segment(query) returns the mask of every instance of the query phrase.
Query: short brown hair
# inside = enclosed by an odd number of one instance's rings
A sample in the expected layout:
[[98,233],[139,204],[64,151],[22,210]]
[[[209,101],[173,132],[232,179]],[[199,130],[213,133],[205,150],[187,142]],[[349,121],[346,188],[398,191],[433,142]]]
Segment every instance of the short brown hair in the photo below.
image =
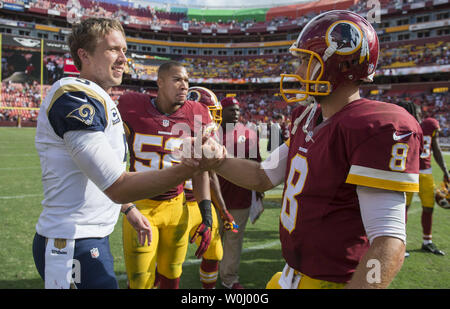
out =
[[121,23],[117,20],[105,18],[88,18],[73,26],[72,31],[68,38],[68,44],[73,61],[78,70],[81,70],[82,64],[77,52],[81,48],[91,54],[94,52],[99,40],[114,30],[121,31],[125,38],[125,33]]

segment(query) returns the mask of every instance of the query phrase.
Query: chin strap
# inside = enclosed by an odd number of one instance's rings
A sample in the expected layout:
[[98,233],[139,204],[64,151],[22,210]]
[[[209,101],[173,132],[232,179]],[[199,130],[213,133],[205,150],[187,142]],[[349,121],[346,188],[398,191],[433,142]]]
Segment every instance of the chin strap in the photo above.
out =
[[313,132],[308,130],[308,128],[312,120],[313,119],[318,106],[318,104],[314,97],[310,96],[307,100],[307,106],[303,112],[299,117],[297,117],[293,124],[292,133],[294,135],[296,131],[298,126],[303,119],[308,115],[308,116],[305,123],[302,128],[302,131],[306,134],[305,141],[308,142],[311,140],[314,142],[312,138],[313,134]]

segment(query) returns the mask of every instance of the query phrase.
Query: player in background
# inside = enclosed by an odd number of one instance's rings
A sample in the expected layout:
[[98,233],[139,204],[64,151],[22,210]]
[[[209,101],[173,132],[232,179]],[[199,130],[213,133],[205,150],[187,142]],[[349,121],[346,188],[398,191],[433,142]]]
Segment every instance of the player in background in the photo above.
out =
[[37,125],[35,144],[40,158],[44,196],[42,203],[43,209],[36,225],[36,232],[33,243],[33,255],[37,270],[45,282],[45,288],[118,288],[108,237],[113,230],[121,210],[133,228],[140,245],[151,241],[151,227],[148,221],[130,202],[134,200],[163,193],[169,188],[191,177],[196,172],[194,168],[181,165],[162,171],[151,171],[143,173],[126,172],[127,147],[121,117],[115,104],[107,93],[112,87],[120,84],[125,67],[127,46],[123,28],[118,21],[100,18],[89,18],[74,26],[68,40],[72,57],[80,73],[78,78],[64,78],[53,84],[40,109]]
[[[188,75],[185,68],[178,62],[166,62],[159,67],[157,81],[158,89],[157,98],[144,94],[129,92],[120,97],[118,107],[124,122],[130,154],[130,171],[163,170],[179,163],[172,152],[181,145],[182,138],[190,136],[212,122],[207,106],[187,100],[188,82]],[[156,264],[160,289],[178,288],[188,245],[188,210],[183,204],[183,182],[178,183],[169,190],[157,196],[152,196],[133,202],[151,224],[153,240],[150,245],[137,243],[137,237],[128,221],[124,220],[123,225],[124,256],[130,288],[150,289],[154,287]],[[200,257],[209,246],[212,222],[208,172],[198,172],[192,178],[194,192],[201,216],[196,228],[194,237],[201,239],[200,246],[195,255]]]
[[[379,48],[377,34],[371,25],[362,17],[350,11],[336,10],[320,14],[305,25],[290,51],[300,62],[294,74],[281,74],[280,92],[288,103],[301,102],[305,105],[293,110],[290,140],[275,149],[263,163],[221,156],[211,159],[204,157],[200,160],[184,158],[183,162],[202,169],[213,169],[221,176],[238,185],[261,192],[266,191],[284,182],[284,188],[279,230],[283,257],[287,261],[283,271],[275,274],[269,282],[266,288],[387,288],[401,267],[404,259],[406,235],[405,226],[405,192],[417,192],[419,188],[419,157],[422,150],[422,131],[416,120],[402,108],[392,104],[360,98],[359,87],[365,81],[372,81],[378,60]],[[219,146],[210,139],[202,147],[219,154]],[[287,89],[286,81],[297,82],[299,87]]]
[[[255,199],[262,200],[263,194],[242,187],[234,184],[219,176],[220,186],[225,203],[229,211],[234,218],[239,227],[236,233],[222,233],[222,238],[224,251],[224,255],[220,265],[220,276],[223,287],[230,289],[244,289],[239,280],[239,268],[246,226],[249,218],[252,201],[252,195],[255,194]],[[221,100],[221,104],[223,109],[222,134],[221,144],[225,146],[229,154],[235,157],[261,162],[261,158],[259,150],[259,138],[258,133],[239,122],[240,110],[240,104],[236,97],[227,97]]]
[[[200,273],[200,280],[204,289],[211,289],[215,288],[218,276],[219,267],[219,263],[223,255],[223,250],[221,238],[219,231],[219,221],[217,215],[217,210],[224,224],[226,230],[238,231],[233,227],[234,219],[228,211],[221,193],[219,180],[215,172],[210,172],[211,197],[214,206],[212,209],[213,223],[211,233],[211,241],[210,245],[202,257],[199,273]],[[188,100],[199,102],[208,107],[216,126],[213,130],[219,129],[222,121],[222,107],[215,94],[209,89],[202,87],[190,87],[188,93]],[[184,189],[187,204],[189,212],[189,232],[191,238],[194,235],[196,228],[202,220],[200,212],[192,190],[192,181],[186,181]],[[197,239],[197,245],[201,245]]]
[[[435,202],[435,185],[432,173],[431,156],[433,156],[443,173],[443,182],[449,183],[449,174],[443,157],[438,138],[440,129],[439,122],[430,116],[422,120],[422,113],[420,107],[411,102],[402,102],[397,104],[403,107],[418,120],[423,131],[423,151],[420,157],[419,195],[422,205],[421,226],[422,224],[423,237],[422,250],[438,255],[446,255],[443,251],[438,249],[432,241],[432,229],[433,213]],[[408,192],[406,195],[406,211],[408,211],[412,201],[413,193]],[[408,251],[405,256],[409,256]]]

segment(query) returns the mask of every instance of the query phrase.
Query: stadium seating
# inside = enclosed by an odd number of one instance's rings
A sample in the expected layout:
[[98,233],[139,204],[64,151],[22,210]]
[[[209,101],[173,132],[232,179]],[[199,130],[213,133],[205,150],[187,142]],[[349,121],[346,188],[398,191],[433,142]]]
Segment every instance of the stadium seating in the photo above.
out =
[[[149,30],[152,25],[161,25],[160,31],[182,32],[187,23],[190,32],[194,35],[202,33],[202,29],[210,29],[212,34],[223,31],[230,33],[242,33],[242,29],[249,33],[263,33],[269,26],[276,31],[297,31],[312,17],[323,10],[349,8],[362,14],[368,10],[366,1],[348,0],[333,1],[322,0],[311,3],[303,3],[292,6],[280,7],[266,10],[264,21],[232,19],[220,19],[209,21],[191,17],[188,9],[173,11],[158,11],[149,6],[136,8],[131,5],[121,5],[90,0],[80,0],[83,16],[106,16],[120,19],[126,27]],[[173,57],[185,65],[194,83],[207,81],[213,84],[242,84],[258,82],[269,83],[266,87],[274,90],[242,90],[236,91],[243,107],[242,120],[256,122],[270,122],[273,116],[280,113],[289,114],[291,107],[287,107],[279,95],[276,83],[281,73],[290,72],[295,60],[288,52],[276,52],[272,54],[265,54],[238,56],[214,56],[194,55]],[[390,70],[449,65],[450,43],[445,36],[439,39],[431,38],[406,41],[386,42],[382,43],[377,74],[391,74]],[[434,93],[429,89],[415,90],[407,89],[397,90],[380,91],[376,96],[369,93],[363,95],[385,101],[412,100],[423,107],[424,114],[437,117],[448,135],[449,117],[448,99],[446,95]],[[39,106],[41,90],[39,84],[24,85],[10,83],[2,85],[0,108],[8,106],[10,117],[17,117],[21,112],[26,119],[33,119],[36,114],[29,111],[11,108],[35,108]],[[64,76],[63,68],[65,55],[46,53],[44,59],[44,77],[46,85],[42,89],[43,94],[53,82]],[[154,81],[156,77],[156,69],[159,62],[145,60],[130,57],[128,73],[134,79]],[[40,9],[42,14],[50,15],[49,10],[59,11],[62,15],[66,13],[68,0],[33,0],[29,2],[30,8]],[[417,1],[393,1],[381,0],[381,5],[386,12],[402,9],[408,11]],[[115,101],[124,91],[133,90],[155,92],[154,86],[146,90],[129,86],[115,87],[111,95]],[[218,86],[218,96],[224,96],[228,93]]]

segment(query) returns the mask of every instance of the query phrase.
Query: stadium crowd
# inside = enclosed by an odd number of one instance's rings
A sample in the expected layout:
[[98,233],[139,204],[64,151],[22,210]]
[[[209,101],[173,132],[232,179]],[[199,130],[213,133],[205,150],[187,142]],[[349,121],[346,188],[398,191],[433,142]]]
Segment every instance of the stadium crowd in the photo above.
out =
[[[125,24],[159,25],[163,24],[182,25],[187,23],[193,27],[206,27],[249,28],[256,24],[276,27],[289,24],[304,25],[311,16],[291,17],[277,17],[264,22],[227,20],[210,23],[196,19],[188,20],[186,14],[160,11],[150,6],[137,8],[90,0],[29,0],[30,8],[66,12],[75,6],[81,7],[81,16],[97,16],[117,18]],[[275,55],[265,55],[222,57],[212,57],[190,56],[180,60],[186,67],[191,78],[196,79],[222,79],[248,82],[260,78],[272,78],[277,77],[294,65],[294,59],[289,53],[280,53]],[[64,76],[64,60],[67,55],[45,55],[44,60],[44,76],[46,83],[41,92],[39,83],[34,82],[22,84],[8,82],[2,84],[1,94],[2,106],[8,109],[0,109],[0,119],[15,121],[19,115],[25,120],[36,121],[37,111],[16,109],[11,108],[38,108],[41,98],[41,93],[45,96],[46,91],[53,82]],[[436,65],[449,65],[450,43],[443,40],[408,42],[402,44],[395,42],[382,44],[378,68],[384,69]],[[259,92],[248,92],[238,95],[242,105],[241,120],[255,123],[262,122],[270,123],[279,114],[289,115],[291,106],[287,106],[274,90]],[[443,129],[443,136],[450,136],[449,128],[450,124],[448,101],[448,95],[431,93],[410,94],[406,92],[396,96],[381,93],[371,98],[386,101],[413,100],[415,104],[420,104],[426,116],[432,116],[438,119]],[[130,67],[133,78],[152,79],[155,71],[154,66],[139,62],[134,63],[130,57]],[[383,7],[396,8],[403,5],[403,1],[382,1]],[[368,11],[364,1],[360,1],[351,9],[357,12]],[[117,100],[127,89],[123,87],[114,90],[113,98]],[[227,93],[218,93],[219,98]],[[6,2],[15,3],[15,0],[7,0]]]
[[[39,108],[41,97],[41,87],[37,82],[21,84],[8,82],[9,83],[2,83],[1,98],[2,104],[0,108],[0,120],[17,121],[17,117],[21,115],[23,121],[36,121],[38,110],[23,110],[20,108]],[[241,103],[241,121],[245,123],[250,123],[257,124],[275,122],[276,115],[290,115],[293,106],[286,104],[276,91],[261,91],[257,92],[252,92],[236,93]],[[448,92],[442,93],[422,92],[424,93],[410,93],[407,91],[398,95],[394,95],[381,91],[375,95],[366,94],[365,96],[371,99],[395,103],[401,101],[411,101],[421,106],[425,117],[434,117],[440,122],[443,137],[450,137],[450,103],[448,100]],[[120,96],[129,90],[137,90],[122,86],[120,87],[114,87],[111,92],[113,100],[117,102]],[[42,91],[44,98],[51,85],[44,85]],[[154,94],[155,90],[142,88],[138,91]],[[217,96],[221,99],[228,94],[224,92],[216,92]],[[7,109],[2,109],[1,107],[7,107]]]

